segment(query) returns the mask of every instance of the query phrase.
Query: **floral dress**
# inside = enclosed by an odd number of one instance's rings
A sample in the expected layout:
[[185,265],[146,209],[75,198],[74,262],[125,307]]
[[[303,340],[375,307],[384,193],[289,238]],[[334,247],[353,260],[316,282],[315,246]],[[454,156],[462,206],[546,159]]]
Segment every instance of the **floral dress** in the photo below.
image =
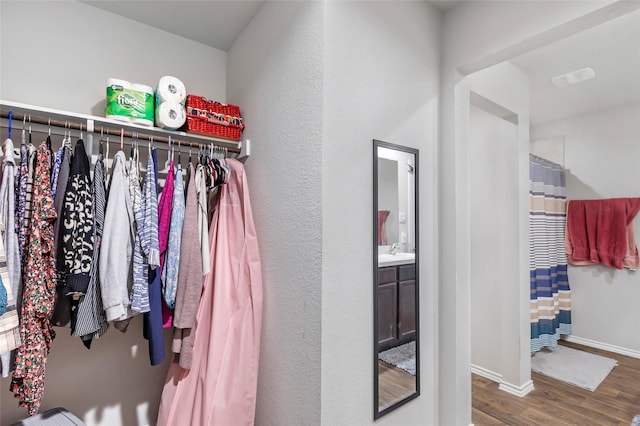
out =
[[44,141],[38,148],[33,188],[31,230],[29,234],[26,254],[20,329],[23,345],[16,351],[15,366],[10,389],[19,400],[19,405],[27,408],[30,415],[37,414],[44,391],[46,360],[55,334],[50,320],[54,308],[56,283],[55,274],[55,254],[53,250],[53,225],[56,215],[51,194],[50,177],[49,152]]

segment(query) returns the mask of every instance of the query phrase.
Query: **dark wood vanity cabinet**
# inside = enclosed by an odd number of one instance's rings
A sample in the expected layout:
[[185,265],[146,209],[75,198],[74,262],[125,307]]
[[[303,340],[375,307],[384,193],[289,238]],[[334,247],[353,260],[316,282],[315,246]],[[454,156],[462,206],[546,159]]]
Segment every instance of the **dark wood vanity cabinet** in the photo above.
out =
[[380,351],[402,344],[415,339],[416,326],[415,313],[416,308],[415,293],[415,264],[397,265],[378,268],[378,343]]

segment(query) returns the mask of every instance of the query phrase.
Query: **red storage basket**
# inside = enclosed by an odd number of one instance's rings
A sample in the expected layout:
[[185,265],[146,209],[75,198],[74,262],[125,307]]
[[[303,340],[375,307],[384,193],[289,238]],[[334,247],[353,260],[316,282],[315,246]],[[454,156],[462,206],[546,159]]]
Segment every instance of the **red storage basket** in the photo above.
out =
[[186,106],[187,119],[184,130],[188,132],[201,134],[235,140],[240,140],[244,127],[243,120],[238,106],[229,104],[224,104],[212,101],[200,96],[192,95],[187,95]]

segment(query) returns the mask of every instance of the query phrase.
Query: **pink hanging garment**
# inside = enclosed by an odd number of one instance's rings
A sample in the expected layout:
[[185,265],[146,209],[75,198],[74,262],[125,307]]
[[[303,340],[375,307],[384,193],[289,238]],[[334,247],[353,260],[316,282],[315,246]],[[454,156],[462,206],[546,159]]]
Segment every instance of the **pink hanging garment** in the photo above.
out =
[[226,426],[254,425],[262,308],[262,288],[261,265],[257,239],[253,221],[246,178],[242,164],[236,160],[230,159],[226,162],[232,171],[228,184],[220,186],[220,197],[209,234],[209,241],[211,248],[210,273],[205,276],[202,296],[197,310],[192,365],[190,370],[181,369],[178,364],[172,363],[167,374],[159,408],[157,425]]

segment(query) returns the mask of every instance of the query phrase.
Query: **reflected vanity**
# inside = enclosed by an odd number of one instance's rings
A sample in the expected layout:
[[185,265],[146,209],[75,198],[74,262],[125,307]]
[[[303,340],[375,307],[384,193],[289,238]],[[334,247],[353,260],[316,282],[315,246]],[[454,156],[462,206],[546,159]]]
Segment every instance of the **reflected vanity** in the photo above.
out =
[[377,140],[374,140],[373,173],[373,239],[374,243],[373,256],[374,281],[373,285],[374,305],[374,418],[376,419],[420,395],[419,360],[418,294],[419,286],[418,253],[418,150]]

